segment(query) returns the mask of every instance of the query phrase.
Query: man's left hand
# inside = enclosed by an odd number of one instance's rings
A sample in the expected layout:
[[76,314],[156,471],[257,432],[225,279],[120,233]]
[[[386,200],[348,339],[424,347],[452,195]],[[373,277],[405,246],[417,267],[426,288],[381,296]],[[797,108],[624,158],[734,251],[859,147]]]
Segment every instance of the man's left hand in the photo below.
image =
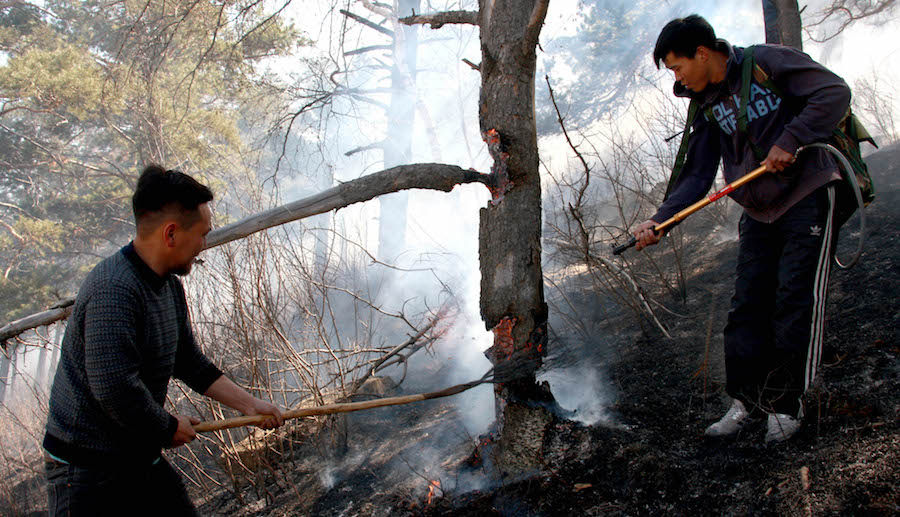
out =
[[269,417],[256,426],[266,430],[277,428],[284,425],[284,420],[281,410],[275,405],[254,397],[250,407],[245,412],[246,416],[263,415],[269,415]]
[[796,161],[796,157],[792,154],[785,151],[779,147],[773,145],[762,164],[766,165],[766,170],[770,172],[782,172]]
[[273,404],[255,397],[224,375],[220,375],[210,386],[204,394],[248,416],[265,415],[269,416],[257,426],[263,429],[273,429],[284,425],[284,420],[281,410]]

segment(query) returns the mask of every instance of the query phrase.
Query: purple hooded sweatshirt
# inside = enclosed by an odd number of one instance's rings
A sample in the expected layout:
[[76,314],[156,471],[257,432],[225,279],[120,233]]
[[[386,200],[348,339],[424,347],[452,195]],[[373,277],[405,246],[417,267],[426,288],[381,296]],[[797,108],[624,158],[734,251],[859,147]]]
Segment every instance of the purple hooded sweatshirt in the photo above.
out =
[[[796,49],[774,45],[754,46],[754,60],[784,95],[784,100],[752,78],[747,113],[748,118],[747,131],[757,146],[766,153],[774,145],[792,154],[801,146],[826,139],[846,114],[850,103],[850,90],[844,80]],[[686,90],[679,82],[674,83],[675,96],[692,98],[700,102],[701,109],[693,124],[684,167],[669,196],[651,219],[659,224],[706,195],[714,182],[719,160],[723,162],[724,179],[729,184],[761,165],[743,133],[737,129],[744,50],[719,39],[715,50],[728,55],[725,81],[708,86],[700,93]],[[780,173],[766,174],[729,194],[752,218],[767,223],[775,221],[797,202],[818,188],[840,177],[837,165],[828,153],[821,149],[809,149],[800,154],[795,163]],[[708,120],[704,110],[710,107],[714,120]]]

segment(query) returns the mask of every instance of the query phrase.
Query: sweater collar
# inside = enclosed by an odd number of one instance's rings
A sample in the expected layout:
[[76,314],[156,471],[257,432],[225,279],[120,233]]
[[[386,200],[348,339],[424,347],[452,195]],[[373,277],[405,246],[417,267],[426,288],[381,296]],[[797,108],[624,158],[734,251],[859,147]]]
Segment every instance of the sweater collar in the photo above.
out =
[[136,251],[132,240],[128,245],[123,247],[120,251],[136,268],[141,278],[145,281],[155,290],[161,289],[172,275],[166,275],[165,277],[161,277],[148,265],[141,258]]

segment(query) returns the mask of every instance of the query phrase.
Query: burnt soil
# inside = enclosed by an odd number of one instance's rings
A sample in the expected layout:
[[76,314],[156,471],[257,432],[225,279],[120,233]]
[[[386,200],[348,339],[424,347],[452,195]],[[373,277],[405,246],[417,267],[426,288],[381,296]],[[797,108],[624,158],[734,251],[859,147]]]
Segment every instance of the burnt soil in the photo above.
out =
[[[867,157],[879,193],[868,211],[867,243],[862,261],[852,271],[832,270],[823,365],[814,387],[807,393],[805,425],[790,441],[772,446],[764,445],[765,424],[748,427],[729,439],[710,440],[703,436],[704,427],[719,418],[730,404],[725,394],[721,336],[732,287],[736,240],[705,246],[688,261],[687,299],[661,299],[683,317],[663,317],[673,337],[669,339],[649,326],[610,338],[606,344],[561,351],[604,369],[615,393],[608,420],[589,426],[559,417],[544,441],[544,469],[516,479],[498,479],[486,461],[472,459],[479,438],[464,434],[454,404],[441,400],[336,419],[325,433],[299,440],[289,460],[272,475],[261,475],[256,489],[245,491],[243,505],[230,496],[211,497],[202,508],[205,513],[229,515],[501,515],[505,516],[602,515],[754,515],[879,516],[900,515],[900,357],[898,296],[900,285],[900,146]],[[854,220],[844,229],[839,253],[846,255],[855,245]],[[428,489],[431,479],[441,483],[429,502]]]

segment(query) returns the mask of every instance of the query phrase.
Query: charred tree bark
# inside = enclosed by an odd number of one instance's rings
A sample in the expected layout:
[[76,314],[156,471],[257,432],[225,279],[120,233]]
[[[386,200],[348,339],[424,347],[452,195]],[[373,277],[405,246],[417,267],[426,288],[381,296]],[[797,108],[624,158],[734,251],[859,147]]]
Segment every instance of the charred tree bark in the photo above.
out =
[[797,0],[762,0],[763,5],[766,39],[766,43],[783,45],[802,50],[802,26],[799,6]]
[[544,300],[541,260],[541,192],[534,103],[537,40],[547,9],[547,0],[479,0],[479,18],[482,48],[480,110],[480,125],[492,152],[495,175],[509,174],[510,189],[504,194],[502,189],[480,214],[479,249],[481,269],[481,313],[487,329],[494,329],[495,339],[487,354],[495,366],[497,423],[500,437],[499,467],[507,473],[520,473],[540,467],[543,436],[553,418],[548,406],[553,400],[548,388],[537,384],[536,372],[546,351],[547,306]]

